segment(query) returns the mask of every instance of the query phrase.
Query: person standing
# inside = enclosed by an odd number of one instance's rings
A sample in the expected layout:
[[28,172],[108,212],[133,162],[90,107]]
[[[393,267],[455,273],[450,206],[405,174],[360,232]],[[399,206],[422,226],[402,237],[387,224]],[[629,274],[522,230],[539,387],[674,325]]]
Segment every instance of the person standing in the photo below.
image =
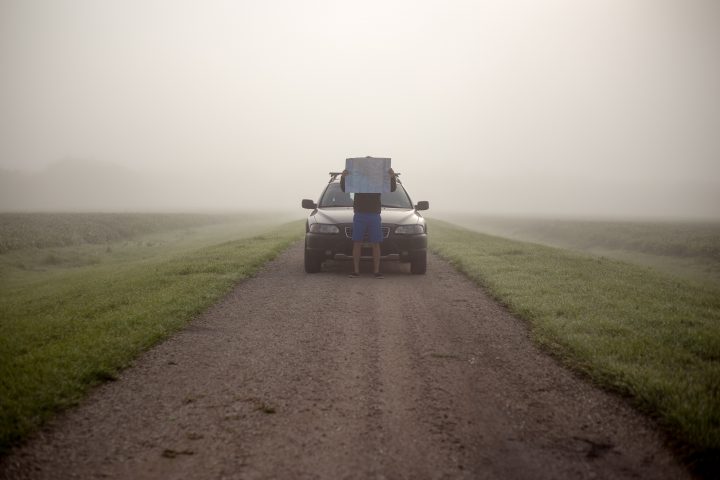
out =
[[[381,193],[355,193],[353,204],[353,231],[352,235],[353,247],[353,271],[349,276],[354,279],[360,276],[360,259],[362,246],[366,232],[369,241],[372,245],[373,267],[375,278],[385,278],[380,271],[380,244],[383,239],[381,224]],[[396,190],[396,175],[391,167],[388,172],[390,176],[390,189],[392,193]],[[341,190],[345,193],[345,177],[349,174],[349,170],[343,170],[340,181]]]

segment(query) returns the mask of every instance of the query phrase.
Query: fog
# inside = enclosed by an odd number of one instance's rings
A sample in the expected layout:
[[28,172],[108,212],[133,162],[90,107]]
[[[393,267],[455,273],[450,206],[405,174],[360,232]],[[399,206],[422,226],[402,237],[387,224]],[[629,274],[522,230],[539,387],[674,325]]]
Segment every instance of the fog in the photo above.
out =
[[490,214],[720,218],[720,3],[716,0],[479,0],[472,1],[368,0],[362,2],[306,0],[191,1],[187,0],[0,0],[0,210],[183,210],[264,208],[299,212],[301,198],[317,198],[330,170],[342,169],[345,157],[389,156],[414,200],[430,200],[431,215],[457,211]]

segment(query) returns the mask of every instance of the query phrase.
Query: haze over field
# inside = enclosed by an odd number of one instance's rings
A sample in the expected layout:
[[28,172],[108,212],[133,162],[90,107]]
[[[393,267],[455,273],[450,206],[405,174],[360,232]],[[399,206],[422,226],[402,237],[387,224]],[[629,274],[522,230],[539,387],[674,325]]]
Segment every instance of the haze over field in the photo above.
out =
[[720,2],[713,0],[494,0],[456,1],[368,0],[364,2],[265,0],[232,1],[148,0],[0,0],[0,210],[157,210],[237,209],[252,206],[299,211],[300,198],[316,198],[329,170],[342,168],[346,156],[389,156],[416,200],[430,200],[433,212],[456,210],[494,214],[649,216],[720,218]]

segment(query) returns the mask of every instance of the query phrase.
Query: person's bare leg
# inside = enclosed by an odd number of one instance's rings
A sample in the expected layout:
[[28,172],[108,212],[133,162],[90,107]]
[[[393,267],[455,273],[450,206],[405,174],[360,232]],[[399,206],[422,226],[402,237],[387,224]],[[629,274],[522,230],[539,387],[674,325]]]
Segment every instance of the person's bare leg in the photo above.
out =
[[379,273],[380,271],[380,247],[379,243],[373,243],[372,245],[373,263],[374,269],[374,273]]
[[361,254],[362,242],[353,242],[353,260],[354,272],[360,274],[360,258]]

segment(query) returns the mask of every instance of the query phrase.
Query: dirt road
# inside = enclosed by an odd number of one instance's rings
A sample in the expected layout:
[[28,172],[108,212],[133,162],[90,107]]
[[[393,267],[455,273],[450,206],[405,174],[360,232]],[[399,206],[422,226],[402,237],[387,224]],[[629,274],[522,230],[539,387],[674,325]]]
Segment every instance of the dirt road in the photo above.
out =
[[302,245],[297,245],[272,262],[256,277],[238,286],[230,295],[180,333],[143,356],[117,380],[98,388],[81,406],[65,414],[23,448],[0,462],[0,478],[254,479],[433,479],[684,478],[688,476],[662,445],[662,439],[650,423],[613,396],[593,388],[532,346],[526,327],[439,258],[430,256],[427,276],[410,276],[406,266],[388,265],[384,281],[366,275],[358,279],[347,278],[350,264],[332,265],[319,275],[306,275],[302,270]]

